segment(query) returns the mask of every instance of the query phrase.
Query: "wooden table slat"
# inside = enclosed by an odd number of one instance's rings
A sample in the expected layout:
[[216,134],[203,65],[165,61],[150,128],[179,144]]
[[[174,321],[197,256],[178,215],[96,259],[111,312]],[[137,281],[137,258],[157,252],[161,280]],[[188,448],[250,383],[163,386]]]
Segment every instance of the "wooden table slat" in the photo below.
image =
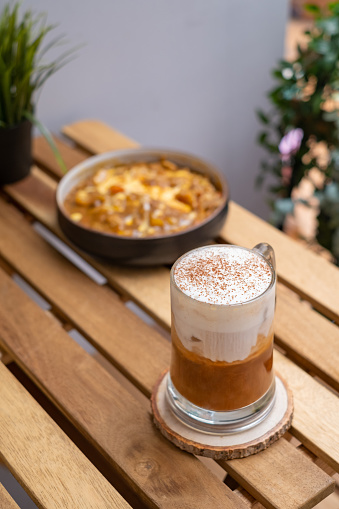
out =
[[[281,346],[302,365],[317,374],[336,389],[339,389],[339,330],[337,326],[306,305],[300,302],[299,298],[279,282],[275,330],[277,343]],[[165,328],[170,329],[169,271],[166,267],[148,268],[138,268],[118,267],[108,263],[99,263],[92,258],[85,255],[86,259],[108,278],[109,283],[126,297],[133,300]],[[7,193],[35,217],[63,240],[66,240],[59,228],[57,223],[54,202],[55,182],[38,169],[34,168],[32,176],[24,181],[7,187]],[[326,336],[326,343],[322,340]]]
[[274,361],[276,368],[282,376],[286,379],[293,393],[294,399],[294,414],[291,431],[305,446],[331,466],[334,470],[339,471],[339,400],[337,396],[322,385],[280,353],[275,350]]
[[[59,281],[59,285],[64,291],[63,298],[67,299],[67,294],[71,291],[67,286],[69,277],[66,266],[68,262],[63,260],[63,264],[58,268],[60,261],[58,261],[58,267],[54,262],[53,250],[48,246],[42,247],[44,243],[42,239],[36,238],[37,245],[34,251],[32,251],[19,262],[16,268],[21,271],[24,270],[26,276],[31,273],[32,268],[29,263],[30,258],[36,258],[41,252],[48,260],[45,272],[41,273],[38,279],[45,282],[48,280],[51,287],[48,292],[52,293],[55,292],[55,286]],[[169,360],[169,344],[162,338],[162,349],[166,351],[166,355],[161,360],[157,357],[150,366],[145,367],[141,370],[144,374],[140,382],[145,384],[148,395],[161,370],[167,367]],[[113,302],[99,301],[97,310],[96,305],[96,297],[90,305],[91,311],[87,310],[86,305],[82,310],[82,314],[79,318],[79,322],[82,323],[88,319],[88,315],[96,315],[96,313],[102,313],[107,317],[106,326],[109,325],[109,316],[113,311]],[[153,344],[155,332],[147,327],[147,344],[144,342],[144,353],[138,355],[137,360],[141,365],[147,352],[154,352]],[[138,341],[132,333],[128,340],[128,352],[121,363],[128,367],[130,362],[131,354],[138,346]],[[87,295],[91,295],[93,283],[86,276],[80,275],[87,280],[87,290],[81,285],[82,291]],[[9,232],[4,233],[5,237],[15,230],[17,226],[20,229],[20,217],[19,224],[9,224]],[[26,227],[22,233],[26,241],[28,235],[34,238],[34,232],[30,232]],[[145,383],[145,377],[148,377],[151,370],[154,378],[149,384]],[[12,252],[17,250],[19,246],[11,244],[7,257]],[[8,219],[10,206],[6,205],[0,203],[0,208],[5,207],[7,214],[5,214]],[[115,355],[121,355],[121,347],[123,344],[117,342],[117,350]],[[44,264],[42,259],[36,260],[40,272]],[[269,480],[270,476],[268,467],[265,484],[269,484]],[[25,241],[25,252],[30,249],[30,245]],[[8,245],[13,236],[10,236],[4,244]],[[50,280],[49,272],[53,273],[55,279]],[[4,255],[4,250],[0,240],[0,250]],[[115,343],[113,333],[111,338],[111,344]],[[76,295],[74,300],[81,299],[81,295]],[[74,287],[74,293],[79,286],[78,282]],[[15,216],[18,214],[15,209],[11,215]],[[112,331],[114,328],[114,317],[112,323]],[[12,261],[16,258],[11,256]],[[22,242],[23,238],[20,236]]]
[[62,132],[80,146],[93,153],[101,153],[114,150],[134,148],[141,146],[137,142],[126,136],[102,122],[94,120],[84,120],[63,127]]
[[[302,455],[285,440],[280,440],[259,454],[253,463],[254,455],[239,460],[225,461],[218,462],[235,480],[240,481],[242,486],[267,508],[292,509],[297,508],[309,509],[333,492],[335,484],[323,471],[320,476],[317,465],[310,466],[308,458]],[[267,476],[268,471],[271,481],[269,487],[263,481],[263,477]]]
[[289,355],[295,359],[304,367],[310,370],[321,378],[339,392],[339,328],[334,324],[317,312],[314,311],[307,302],[301,302],[297,295],[281,284],[278,284],[277,306],[274,325],[275,329],[275,342],[285,350]]
[[13,499],[6,490],[0,482],[0,507],[6,509],[20,509],[19,507]]
[[[61,326],[41,309],[4,273],[0,270],[0,338],[4,346],[20,366],[71,421],[98,449],[130,486],[149,506],[170,509],[183,507],[201,509],[208,507],[218,508],[241,509],[243,505],[226,485],[219,480],[195,457],[182,452],[163,437],[151,422],[148,403],[144,406],[130,395],[103,367],[68,336]],[[19,435],[18,414],[24,408],[13,396],[11,407],[5,398],[0,401]],[[19,454],[17,450],[8,463],[13,464]],[[23,458],[23,465],[30,465],[30,458]],[[86,507],[74,503],[68,507]],[[57,452],[59,448],[50,444],[51,448]],[[97,483],[93,480],[93,487],[97,490]],[[101,507],[99,503],[91,507]],[[7,441],[15,440],[14,436]],[[4,392],[4,384],[0,384]]]
[[245,489],[240,486],[234,490],[234,494],[235,492],[245,504],[248,509],[263,509],[264,506],[259,502],[255,500],[252,496],[248,494]]
[[[55,178],[60,179],[64,174],[57,161],[52,150],[44,137],[35,137],[33,140],[33,159],[41,166],[47,169]],[[54,143],[62,154],[67,169],[70,169],[88,157],[88,153],[80,150],[79,148],[75,148],[68,145],[57,136],[53,136]]]
[[8,370],[5,366],[0,363],[0,409],[1,413],[0,426],[0,456],[5,463],[36,504],[45,509],[72,507],[90,508],[97,507],[110,509],[114,508],[121,509],[131,507],[126,502],[58,427]]
[[[339,271],[328,261],[320,257],[256,216],[235,203],[231,201],[227,219],[221,235],[227,242],[251,248],[259,242],[269,242],[275,250],[277,261],[277,268],[280,279],[287,285],[309,301],[319,310],[332,319],[339,323]],[[95,153],[117,149],[117,138],[115,130],[111,129],[107,125],[95,120],[88,120],[68,125],[62,131],[79,145],[84,147]],[[124,147],[118,144],[119,148]]]

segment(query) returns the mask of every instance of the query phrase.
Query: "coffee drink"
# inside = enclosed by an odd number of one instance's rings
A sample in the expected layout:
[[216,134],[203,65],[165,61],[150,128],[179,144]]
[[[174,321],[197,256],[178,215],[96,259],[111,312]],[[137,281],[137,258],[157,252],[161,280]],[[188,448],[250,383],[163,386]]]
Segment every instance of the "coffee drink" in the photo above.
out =
[[196,249],[181,257],[172,268],[171,283],[172,329],[172,352],[169,385],[175,395],[174,404],[180,399],[196,410],[200,408],[225,417],[229,413],[234,417],[234,411],[248,407],[250,415],[254,403],[256,412],[261,401],[266,404],[268,392],[271,400],[274,393],[273,350],[273,321],[275,305],[275,270],[259,251],[226,245],[216,245]]

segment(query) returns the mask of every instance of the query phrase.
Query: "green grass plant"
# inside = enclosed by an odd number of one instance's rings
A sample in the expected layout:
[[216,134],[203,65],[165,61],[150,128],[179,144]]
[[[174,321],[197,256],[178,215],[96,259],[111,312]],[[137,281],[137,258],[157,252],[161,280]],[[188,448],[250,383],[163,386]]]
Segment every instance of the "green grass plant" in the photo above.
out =
[[27,11],[20,16],[20,3],[7,3],[0,14],[0,127],[13,127],[27,118],[27,112],[33,116],[36,95],[48,78],[67,63],[74,53],[74,49],[69,50],[47,63],[43,60],[51,49],[64,43],[64,36],[59,36],[47,42],[46,37],[54,29],[56,25],[48,25],[46,21],[46,15],[34,15],[31,11]]
[[73,58],[76,48],[69,49],[63,52],[56,58],[46,62],[46,58],[51,50],[62,45],[66,42],[63,34],[50,39],[50,34],[57,26],[48,24],[46,14],[35,14],[29,10],[20,15],[20,2],[8,2],[0,13],[0,129],[12,128],[27,120],[38,128],[50,146],[61,169],[65,173],[67,169],[59,151],[56,146],[51,135],[48,130],[35,116],[35,107],[38,93],[46,81],[50,77]]

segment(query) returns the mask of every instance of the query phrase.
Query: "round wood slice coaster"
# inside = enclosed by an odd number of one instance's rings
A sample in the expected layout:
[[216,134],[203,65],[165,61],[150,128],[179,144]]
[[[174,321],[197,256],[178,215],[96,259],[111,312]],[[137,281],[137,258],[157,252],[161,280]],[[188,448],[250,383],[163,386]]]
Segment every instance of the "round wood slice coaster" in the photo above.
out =
[[264,420],[249,430],[231,434],[209,434],[194,429],[182,423],[171,411],[166,396],[167,370],[159,379],[153,391],[151,403],[154,421],[156,426],[166,438],[178,447],[193,454],[209,457],[215,459],[231,459],[242,458],[259,452],[265,449],[280,438],[291,426],[293,414],[293,399],[292,394],[286,383],[280,376],[276,374],[276,396],[273,408]]

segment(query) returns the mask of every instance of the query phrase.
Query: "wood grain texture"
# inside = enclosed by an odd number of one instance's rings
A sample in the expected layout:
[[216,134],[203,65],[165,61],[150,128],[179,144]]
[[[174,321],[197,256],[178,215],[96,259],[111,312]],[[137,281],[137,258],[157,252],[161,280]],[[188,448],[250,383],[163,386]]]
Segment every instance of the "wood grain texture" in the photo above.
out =
[[93,153],[102,153],[107,151],[140,147],[139,143],[138,143],[105,124],[96,120],[84,120],[64,127],[62,132],[80,146]]
[[0,482],[0,507],[4,509],[20,509],[19,507],[6,490]]
[[[278,291],[277,309],[275,325],[275,330],[277,343],[281,346],[303,366],[313,371],[335,388],[339,388],[339,363],[338,358],[339,330],[337,326],[324,318],[301,302],[298,296],[287,290],[281,283],[277,285]],[[118,267],[108,263],[99,263],[87,255],[83,256],[105,276],[111,285],[125,297],[134,301],[165,328],[170,329],[169,270],[164,267],[135,269],[137,268]],[[56,183],[35,167],[32,175],[23,181],[6,187],[7,193],[29,212],[63,240],[67,242],[57,224],[54,202]],[[322,340],[326,336],[326,343]]]
[[228,216],[220,236],[229,243],[251,248],[261,242],[268,242],[275,250],[279,280],[295,291],[301,296],[311,302],[314,307],[330,318],[339,323],[339,269],[323,258],[317,255],[269,224],[235,203],[230,202]]
[[274,356],[274,361],[276,368],[287,381],[294,395],[294,416],[291,429],[293,434],[309,449],[331,466],[334,470],[339,471],[339,400],[336,394],[332,393],[276,350]]
[[[0,237],[0,253],[14,264],[16,269],[28,280],[39,287],[40,291],[69,317],[83,329],[91,331],[86,333],[105,353],[106,357],[111,358],[115,364],[128,375],[129,379],[135,380],[136,385],[142,387],[145,394],[149,395],[161,371],[168,367],[170,351],[168,342],[120,306],[121,304],[108,289],[99,287],[74,268],[41,239],[37,234],[25,225],[19,212],[9,205],[0,202],[0,226],[2,233]],[[261,481],[270,486],[270,476],[268,468],[266,478]],[[79,364],[74,360],[74,366]]]
[[245,489],[240,486],[234,490],[234,494],[235,492],[245,504],[248,509],[263,509],[264,506],[259,502],[254,499]]
[[275,343],[282,347],[289,355],[305,368],[310,370],[321,378],[339,392],[339,328],[324,317],[315,311],[305,302],[300,302],[299,297],[290,290],[281,284],[278,284],[277,304],[274,324],[275,330]]
[[[236,481],[241,480],[241,485],[268,509],[291,509],[298,508],[309,509],[333,492],[336,484],[324,472],[320,472],[316,465],[310,465],[306,458],[298,453],[297,449],[293,448],[286,440],[279,440],[268,449],[262,452],[256,457],[250,457],[239,460],[223,461],[218,462]],[[267,475],[268,470],[271,482],[268,490],[266,483],[261,483],[259,492],[257,488],[258,484],[263,477]],[[307,471],[307,477],[304,476]]]
[[[32,152],[33,158],[39,165],[47,169],[55,178],[59,179],[64,175],[56,159],[52,150],[44,137],[35,137],[33,140]],[[62,154],[65,163],[68,170],[82,161],[89,155],[79,149],[76,149],[68,145],[57,137],[53,136],[54,143]]]
[[38,506],[46,509],[85,508],[112,508],[121,509],[131,507],[126,502],[67,437],[6,368],[0,362],[0,409],[1,413],[0,426],[0,454],[2,459],[33,500]]
[[[208,507],[237,509],[243,507],[234,494],[200,462],[193,456],[182,453],[162,437],[153,426],[148,409],[134,398],[95,360],[67,335],[60,325],[48,316],[17,287],[6,274],[0,271],[0,339],[20,366],[71,421],[99,450],[134,491],[151,507],[187,509],[204,509]],[[21,425],[18,413],[25,407],[20,403],[15,414],[13,409],[16,399],[12,398],[12,407],[8,399],[0,399],[16,434],[25,433],[27,418],[23,411]],[[42,468],[48,467],[48,457],[53,457],[50,450],[59,451],[57,444],[51,442],[48,456],[42,463]],[[13,466],[18,451],[16,450],[8,462]],[[31,463],[26,457],[22,463],[27,465]],[[7,442],[12,443],[15,437],[10,436]],[[69,508],[83,506],[75,504]],[[3,392],[5,384],[0,383]],[[1,433],[2,440],[7,434]],[[38,458],[32,458],[32,462],[36,462]],[[102,506],[93,504],[94,508]]]

